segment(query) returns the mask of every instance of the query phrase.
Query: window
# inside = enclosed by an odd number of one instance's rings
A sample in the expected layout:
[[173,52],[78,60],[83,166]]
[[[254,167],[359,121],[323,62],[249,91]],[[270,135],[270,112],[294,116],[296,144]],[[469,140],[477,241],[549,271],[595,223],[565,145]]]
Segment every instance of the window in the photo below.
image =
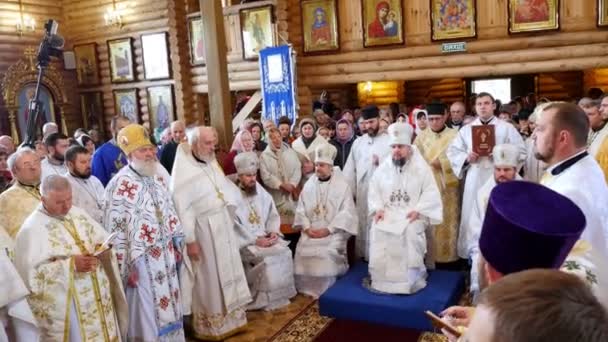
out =
[[503,103],[509,103],[511,100],[511,78],[503,78],[499,79],[493,79],[477,80],[473,80],[471,86],[471,92],[478,94],[482,92],[486,92],[492,94],[494,98],[499,100]]

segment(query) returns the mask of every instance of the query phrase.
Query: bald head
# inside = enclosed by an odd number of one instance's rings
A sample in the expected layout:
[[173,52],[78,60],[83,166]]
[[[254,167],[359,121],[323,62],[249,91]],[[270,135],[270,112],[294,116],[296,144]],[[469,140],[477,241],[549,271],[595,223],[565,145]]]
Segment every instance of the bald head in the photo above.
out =
[[200,126],[195,128],[195,129],[190,140],[190,143],[192,150],[196,157],[205,161],[210,161],[214,159],[215,144],[217,139],[217,135],[215,130],[211,127],[207,126]]
[[178,120],[171,123],[171,135],[174,142],[179,144],[180,143],[184,141],[185,137],[185,124],[181,121]]
[[56,175],[48,175],[42,182],[40,190],[42,203],[47,212],[52,216],[66,216],[72,206],[72,191],[70,183],[64,176]]
[[111,131],[114,137],[122,128],[123,128],[130,124],[131,123],[130,119],[125,116],[122,116],[118,115],[120,116],[115,116],[111,119],[110,126]]
[[48,122],[44,124],[42,129],[43,137],[45,137],[53,133],[57,133],[59,131],[58,126],[56,123],[52,122]]
[[2,135],[4,136],[0,136],[0,147],[4,148],[6,150],[9,155],[15,152],[15,147],[13,139],[10,136],[6,135]]
[[456,101],[451,105],[450,110],[450,114],[452,122],[457,123],[461,123],[464,119],[466,108],[464,103],[459,101]]

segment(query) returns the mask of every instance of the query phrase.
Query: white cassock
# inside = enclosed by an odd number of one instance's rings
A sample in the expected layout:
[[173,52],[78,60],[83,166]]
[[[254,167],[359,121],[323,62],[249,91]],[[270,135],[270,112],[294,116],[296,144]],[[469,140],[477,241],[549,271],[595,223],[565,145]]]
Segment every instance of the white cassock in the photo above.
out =
[[64,176],[68,171],[68,170],[64,163],[59,164],[55,164],[49,161],[49,157],[42,159],[41,164],[41,179],[40,177],[41,183],[47,176],[52,175],[57,175]]
[[272,310],[289,304],[289,299],[296,295],[293,274],[293,263],[291,251],[288,247],[288,242],[279,238],[278,242],[270,247],[265,248],[254,245],[258,237],[264,237],[269,233],[277,233],[280,237],[280,218],[273,200],[269,193],[258,183],[256,183],[256,195],[249,196],[242,192],[237,200],[236,219],[235,229],[239,241],[240,251],[251,294],[254,300],[247,308],[251,310],[261,309]]
[[528,181],[536,183],[540,183],[540,180],[546,168],[546,164],[535,157],[534,152],[534,141],[531,137],[525,140],[526,149],[527,151],[526,160],[523,166],[524,175],[524,179]]
[[72,188],[72,204],[77,207],[83,209],[94,219],[101,225],[104,227],[103,220],[105,209],[105,202],[104,198],[105,190],[103,185],[98,178],[92,175],[88,179],[84,179],[74,176],[68,172],[64,175],[70,183]]
[[[608,188],[602,171],[595,159],[586,152],[582,152],[571,158],[546,170],[548,175],[554,170],[563,169],[556,175],[544,176],[540,183],[569,198],[581,209],[585,216],[587,224],[580,239],[587,242],[599,260],[608,260]],[[608,305],[608,272],[598,273],[598,283],[604,296],[602,301]]]
[[[458,134],[447,149],[446,154],[450,162],[455,175],[460,179],[466,176],[462,204],[462,211],[458,242],[458,253],[461,258],[468,258],[466,244],[468,240],[467,232],[470,231],[468,222],[470,213],[473,207],[473,203],[477,195],[478,191],[493,174],[494,167],[491,158],[487,157],[480,157],[476,163],[469,164],[466,160],[468,156],[472,151],[472,126],[478,126],[483,124],[478,117],[471,123],[459,130]],[[526,147],[521,136],[512,124],[503,121],[494,117],[486,124],[495,126],[495,145],[504,144],[511,144],[516,146],[520,151],[519,162],[523,162],[526,157]]]
[[368,190],[370,180],[377,168],[373,163],[373,155],[377,156],[380,164],[390,153],[389,138],[387,134],[381,134],[373,138],[366,134],[354,140],[348,159],[343,169],[343,173],[347,180],[356,202],[359,226],[356,247],[357,256],[369,261],[369,233],[372,217],[368,215]]
[[237,196],[239,189],[229,180],[211,163],[199,162],[194,158],[189,144],[181,143],[177,150],[170,187],[178,214],[183,225],[186,243],[198,243],[201,250],[200,260],[192,262],[186,253],[184,257],[184,268],[180,271],[185,315],[192,314],[192,322],[197,338],[216,340],[225,338],[243,328],[247,322],[244,308],[251,298],[241,260],[238,243],[234,230],[234,214]]
[[2,295],[0,297],[0,342],[19,341],[30,341],[35,342],[39,341],[39,334],[36,320],[26,299],[30,292],[25,285],[12,262],[11,258],[13,241],[7,233],[0,229],[0,292]]
[[343,275],[348,270],[347,249],[347,241],[350,236],[357,234],[357,226],[358,220],[351,190],[345,178],[335,168],[331,177],[328,181],[321,181],[314,174],[305,185],[299,198],[294,225],[304,230],[310,228],[328,228],[331,234],[326,237],[318,239],[310,238],[306,233],[302,233],[297,245],[294,263],[296,286],[299,292],[316,297],[318,297],[336,281],[337,277]]
[[[386,225],[381,221],[372,225],[370,237],[370,258],[369,267],[372,288],[382,292],[406,294],[414,293],[426,286],[426,269],[424,260],[427,249],[426,229],[431,225],[441,224],[443,218],[442,199],[430,167],[420,154],[415,146],[411,146],[413,157],[402,167],[395,166],[391,158],[384,160],[371,179],[369,187],[369,211],[370,217],[380,210],[385,210]],[[412,210],[420,213],[420,218],[410,224],[406,217]]]

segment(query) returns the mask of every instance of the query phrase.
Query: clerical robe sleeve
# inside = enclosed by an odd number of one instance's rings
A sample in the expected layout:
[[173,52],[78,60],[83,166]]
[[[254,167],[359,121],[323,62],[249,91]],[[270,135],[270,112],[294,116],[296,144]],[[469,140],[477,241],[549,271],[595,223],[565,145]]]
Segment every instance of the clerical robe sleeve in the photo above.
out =
[[379,210],[384,210],[384,204],[382,196],[382,177],[387,177],[387,175],[382,175],[384,170],[382,167],[373,174],[370,181],[368,191],[368,215],[374,215]]
[[274,169],[263,153],[260,158],[260,173],[262,181],[267,188],[278,190],[283,181],[277,176],[279,174],[273,171],[279,171]]
[[276,206],[271,196],[269,195],[267,196],[267,201],[265,201],[267,206],[267,218],[265,226],[267,232],[272,232],[277,234],[282,235],[280,231],[280,217],[277,210]]
[[285,167],[289,169],[291,171],[289,175],[289,179],[288,182],[293,185],[297,186],[302,178],[302,173],[301,169],[302,165],[296,153],[297,152],[292,152],[292,158],[289,158],[290,165],[285,165]]
[[183,208],[183,204],[181,203],[178,204],[178,201],[174,199],[175,204],[177,213],[178,213],[181,224],[183,230],[185,241],[187,244],[191,243],[196,242],[195,232],[196,224],[196,211],[192,209],[190,210]]
[[356,179],[356,150],[357,142],[355,141],[352,146],[349,155],[342,171],[343,174],[347,181],[350,188],[352,192],[352,197],[355,198],[357,189]]
[[306,210],[306,203],[314,199],[311,195],[311,191],[307,191],[309,187],[307,187],[308,183],[304,187],[304,188],[298,200],[293,226],[296,229],[300,229],[304,230],[311,227],[311,223],[307,215]]
[[449,160],[450,164],[455,176],[459,179],[463,178],[467,166],[468,148],[466,139],[464,135],[466,130],[470,131],[471,127],[466,126],[459,130],[457,135],[452,142],[448,147],[446,151],[446,156]]
[[519,162],[521,166],[525,162],[527,154],[527,149],[524,141],[521,135],[512,125],[508,125],[507,130],[508,128],[508,134],[506,143],[514,145],[518,148],[519,152],[518,162]]
[[421,171],[420,176],[422,184],[422,191],[418,201],[413,208],[422,215],[428,218],[431,225],[437,225],[443,222],[443,208],[441,196],[431,170],[424,160],[420,157],[420,162],[425,164]]
[[341,199],[341,201],[337,213],[328,225],[328,229],[331,233],[335,233],[339,230],[346,232],[352,235],[357,235],[358,231],[358,217],[353,198],[352,198],[350,190],[346,184],[341,194],[336,192],[337,197],[336,200]]
[[605,139],[596,155],[596,159],[599,165],[603,172],[606,181],[608,184],[608,139]]
[[470,233],[460,232],[470,236],[465,236],[467,247],[466,245],[468,256],[470,257],[474,251],[478,251],[478,245],[481,231],[481,227],[483,220],[483,216],[485,212],[482,212],[481,205],[479,195],[474,203],[471,213],[469,217],[469,228]]

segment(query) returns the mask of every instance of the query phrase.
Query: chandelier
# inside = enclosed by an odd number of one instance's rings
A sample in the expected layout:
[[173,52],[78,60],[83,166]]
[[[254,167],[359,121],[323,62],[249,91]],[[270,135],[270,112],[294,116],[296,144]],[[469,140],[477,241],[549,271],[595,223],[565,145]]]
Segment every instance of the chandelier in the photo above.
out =
[[115,0],[112,1],[112,6],[108,8],[105,14],[104,15],[104,19],[105,25],[110,27],[114,26],[120,28],[122,27],[122,19],[120,13],[116,8]]
[[19,0],[19,18],[16,23],[16,30],[20,37],[21,36],[25,33],[30,32],[34,32],[35,30],[36,25],[35,20],[34,18],[28,15],[24,15],[23,12],[23,6],[21,0]]

